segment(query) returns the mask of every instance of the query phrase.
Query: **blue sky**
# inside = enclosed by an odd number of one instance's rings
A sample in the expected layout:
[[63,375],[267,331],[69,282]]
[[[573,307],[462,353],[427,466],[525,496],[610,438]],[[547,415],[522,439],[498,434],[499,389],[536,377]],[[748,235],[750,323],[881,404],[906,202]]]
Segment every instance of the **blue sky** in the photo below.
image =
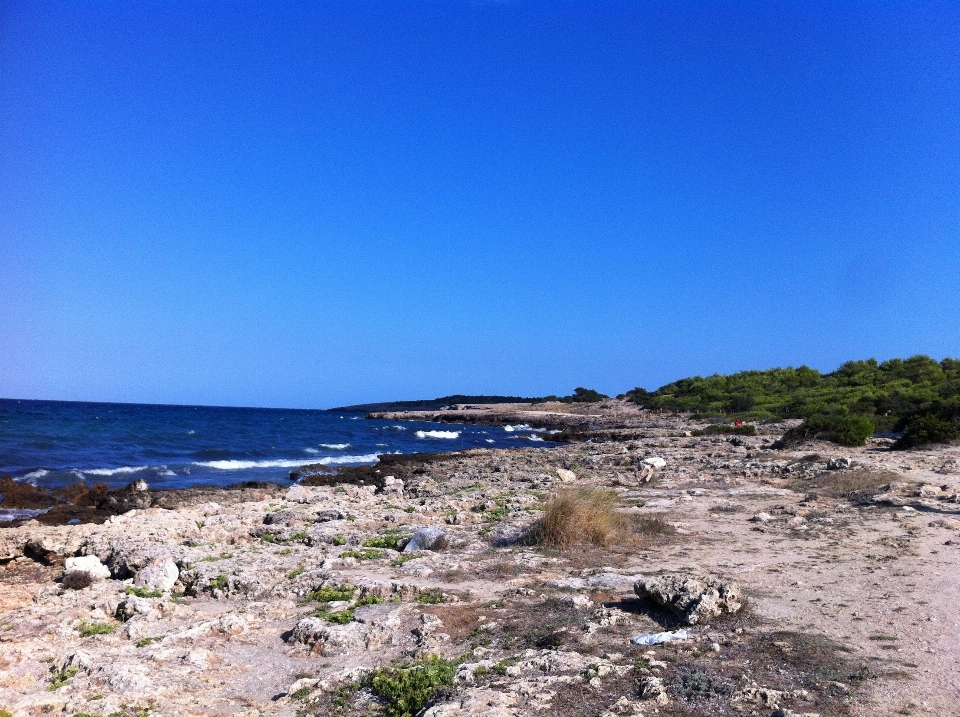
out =
[[548,394],[584,385],[609,393],[659,385],[683,376],[802,364],[829,371],[850,358],[960,354],[960,5],[944,3],[564,3],[24,2],[0,3],[0,397],[311,407],[461,393]]

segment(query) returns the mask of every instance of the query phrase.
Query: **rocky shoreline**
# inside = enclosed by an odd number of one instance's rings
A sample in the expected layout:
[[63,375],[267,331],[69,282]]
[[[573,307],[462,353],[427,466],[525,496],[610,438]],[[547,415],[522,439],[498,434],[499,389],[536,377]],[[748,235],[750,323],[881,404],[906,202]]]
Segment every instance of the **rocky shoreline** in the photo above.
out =
[[[702,425],[676,416],[658,416],[613,400],[553,412],[540,407],[458,408],[455,420],[576,430],[587,439],[551,448],[473,449],[459,453],[385,457],[375,466],[300,469],[296,486],[257,485],[159,492],[134,484],[122,490],[58,495],[50,512],[0,529],[0,715],[348,715],[401,714],[398,699],[428,678],[437,683],[422,706],[424,717],[562,715],[951,715],[960,682],[960,648],[954,608],[960,598],[960,447],[894,452],[882,438],[854,450],[816,441],[775,451],[771,446],[787,425],[759,426],[759,436],[692,435]],[[550,495],[567,489],[611,492],[632,533],[611,544],[559,549],[531,540]],[[15,499],[27,505],[50,499],[24,492]],[[424,419],[415,412],[390,417]]]

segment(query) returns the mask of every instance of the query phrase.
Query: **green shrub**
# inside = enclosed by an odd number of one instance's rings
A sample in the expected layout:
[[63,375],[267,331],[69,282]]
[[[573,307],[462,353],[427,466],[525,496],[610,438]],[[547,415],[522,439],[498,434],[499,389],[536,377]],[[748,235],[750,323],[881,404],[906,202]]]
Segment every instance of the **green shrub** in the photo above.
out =
[[338,534],[332,538],[331,543],[335,546],[342,546],[346,544],[346,537],[342,534]]
[[860,446],[865,444],[867,439],[874,434],[874,424],[867,416],[832,415],[811,417],[802,424],[787,431],[778,443],[782,445],[792,442],[810,439],[819,439],[826,440],[845,446]]
[[221,573],[218,577],[209,580],[209,587],[216,589],[225,590],[228,586],[228,576]]
[[434,589],[425,591],[419,594],[417,598],[417,602],[424,604],[438,604],[443,603],[445,599],[442,591]]
[[48,691],[54,691],[65,685],[79,672],[77,667],[63,668],[55,668],[51,670],[50,684],[47,688]]
[[293,579],[306,572],[305,568],[301,566],[295,569],[289,573],[287,577],[290,579]]
[[366,548],[345,551],[338,557],[345,558],[354,558],[358,560],[371,560],[381,558],[383,554],[378,549]]
[[352,600],[357,589],[353,586],[348,584],[344,584],[339,586],[334,586],[324,587],[310,593],[306,596],[305,601],[328,602]]
[[415,717],[442,689],[453,686],[456,662],[437,656],[430,656],[405,667],[392,667],[380,668],[371,672],[365,680],[366,686],[382,701],[384,717]]
[[140,598],[155,598],[163,596],[163,591],[159,590],[151,590],[143,587],[135,586],[127,586],[124,592],[128,595],[133,595]]
[[154,643],[162,641],[164,639],[163,636],[156,636],[152,637],[145,637],[141,638],[135,643],[137,648],[142,648]]
[[379,536],[365,540],[362,544],[364,547],[389,549],[396,551],[401,550],[401,544],[407,540],[409,536],[393,531],[389,531]]
[[110,634],[114,632],[116,626],[109,623],[101,622],[89,622],[85,620],[81,620],[78,630],[82,637],[89,637],[95,635],[99,635]]
[[894,448],[902,449],[929,444],[948,442],[960,438],[960,427],[952,420],[928,413],[914,416],[907,423],[900,439],[894,444]]

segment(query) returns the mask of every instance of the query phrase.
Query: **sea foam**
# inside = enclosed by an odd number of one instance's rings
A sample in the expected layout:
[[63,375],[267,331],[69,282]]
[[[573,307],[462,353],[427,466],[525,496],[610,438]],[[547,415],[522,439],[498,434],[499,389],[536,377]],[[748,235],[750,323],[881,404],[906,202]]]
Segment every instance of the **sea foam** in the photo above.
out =
[[440,430],[426,431],[418,430],[415,435],[419,438],[423,439],[426,438],[451,439],[459,438],[460,434],[460,431],[438,431]]
[[378,460],[378,454],[367,454],[363,455],[356,455],[329,457],[318,459],[294,460],[288,459],[266,460],[257,461],[247,460],[225,460],[202,462],[198,462],[193,465],[222,470],[241,470],[259,468],[296,468],[305,465],[318,463],[323,465],[357,463],[372,463]]
[[331,450],[343,450],[350,447],[351,444],[347,443],[339,443],[335,444],[318,444],[322,447]]

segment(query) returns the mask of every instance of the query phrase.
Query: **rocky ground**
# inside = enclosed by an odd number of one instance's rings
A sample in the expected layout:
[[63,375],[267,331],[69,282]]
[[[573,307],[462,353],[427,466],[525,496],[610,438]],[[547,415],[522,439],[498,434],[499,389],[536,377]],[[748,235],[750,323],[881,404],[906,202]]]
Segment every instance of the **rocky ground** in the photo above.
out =
[[[757,436],[690,435],[697,426],[681,418],[651,415],[612,400],[574,413],[603,416],[577,425],[593,439],[552,448],[481,450],[415,459],[391,459],[373,468],[305,476],[304,485],[199,493],[182,502],[142,498],[140,507],[94,522],[56,526],[30,521],[0,530],[0,715],[370,715],[400,709],[377,679],[377,668],[422,662],[427,670],[451,673],[425,717],[561,715],[960,715],[960,519],[960,447],[894,453],[884,439],[853,450],[821,442],[771,449],[786,425],[765,425]],[[529,538],[549,494],[570,486],[597,486],[616,491],[632,532],[608,547],[543,548]],[[697,618],[635,592],[635,583],[671,579],[688,586],[691,576],[739,591],[740,599]],[[649,646],[633,644],[631,637],[683,628],[688,638]],[[443,532],[417,538],[421,550],[401,550],[407,539],[426,526]],[[552,426],[567,419],[530,417]]]

